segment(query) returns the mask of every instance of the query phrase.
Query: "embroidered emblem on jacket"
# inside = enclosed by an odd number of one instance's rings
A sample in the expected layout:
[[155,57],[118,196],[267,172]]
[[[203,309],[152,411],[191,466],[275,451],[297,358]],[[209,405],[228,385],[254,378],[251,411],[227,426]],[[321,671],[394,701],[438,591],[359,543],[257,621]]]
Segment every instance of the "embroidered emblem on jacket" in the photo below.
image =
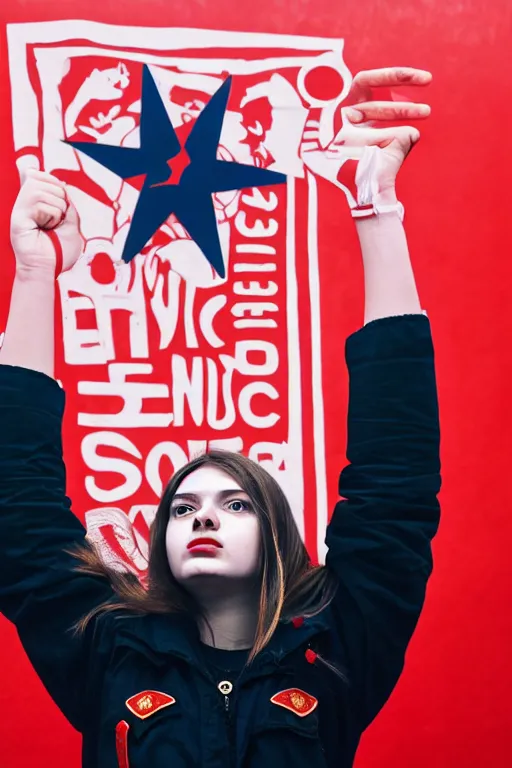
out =
[[175,698],[167,694],[156,691],[146,690],[135,695],[126,701],[126,705],[131,712],[141,719],[145,719],[165,707],[173,705],[176,701]]
[[282,691],[276,694],[271,698],[271,702],[277,705],[285,708],[293,712],[298,716],[303,717],[309,714],[315,710],[318,704],[318,700],[314,697],[298,688],[290,688]]

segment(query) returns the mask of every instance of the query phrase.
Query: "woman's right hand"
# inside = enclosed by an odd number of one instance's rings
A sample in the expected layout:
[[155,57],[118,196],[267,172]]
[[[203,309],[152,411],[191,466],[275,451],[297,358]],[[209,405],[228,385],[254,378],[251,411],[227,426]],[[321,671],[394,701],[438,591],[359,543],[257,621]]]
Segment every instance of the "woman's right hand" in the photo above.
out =
[[[23,272],[50,272],[55,275],[58,260],[56,246],[62,250],[62,272],[70,269],[76,262],[81,254],[82,243],[76,210],[68,198],[65,184],[51,174],[35,170],[28,170],[12,211],[11,222],[11,243],[15,254],[17,270]],[[56,236],[59,242],[54,244]]]

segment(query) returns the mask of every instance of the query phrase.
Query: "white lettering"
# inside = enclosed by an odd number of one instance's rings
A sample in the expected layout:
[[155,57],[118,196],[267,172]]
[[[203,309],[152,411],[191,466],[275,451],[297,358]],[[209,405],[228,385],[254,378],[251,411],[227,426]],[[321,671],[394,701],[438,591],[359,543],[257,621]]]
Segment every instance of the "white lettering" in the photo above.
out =
[[280,417],[277,413],[273,412],[265,416],[258,416],[252,411],[251,404],[252,398],[259,394],[265,395],[273,400],[277,400],[279,397],[277,390],[267,382],[255,382],[246,385],[240,393],[239,402],[240,413],[245,422],[250,426],[262,429],[272,427],[279,421]]
[[199,320],[200,327],[205,339],[210,346],[214,348],[220,348],[226,344],[215,332],[213,328],[213,322],[217,314],[227,304],[227,296],[220,294],[209,299],[204,305],[200,313]]
[[85,487],[89,495],[96,501],[103,503],[112,503],[133,495],[140,487],[142,480],[142,474],[136,466],[127,460],[97,455],[97,448],[101,446],[114,447],[134,457],[141,459],[142,455],[136,447],[128,438],[114,432],[101,431],[88,434],[84,438],[81,445],[82,457],[86,466],[90,469],[97,472],[113,472],[121,475],[126,479],[123,483],[109,490],[101,488],[96,484],[95,478],[91,475],[85,476]]
[[148,454],[145,465],[145,472],[148,483],[155,494],[159,497],[162,495],[163,487],[163,483],[160,474],[160,463],[163,456],[169,458],[173,467],[173,471],[170,476],[188,462],[188,457],[182,448],[177,444],[173,442],[163,442],[154,446]]
[[241,262],[233,265],[233,271],[238,273],[243,272],[275,272],[278,266],[274,263],[263,263],[259,264],[255,263],[254,264]]
[[250,194],[244,193],[241,197],[242,202],[251,207],[270,212],[276,209],[278,204],[278,200],[277,195],[273,192],[270,191],[268,201],[264,196],[260,188],[256,187],[251,188]]
[[152,373],[153,365],[131,363],[127,364],[117,363],[110,363],[108,367],[109,382],[83,381],[78,383],[78,393],[83,395],[104,396],[116,396],[122,398],[123,402],[122,409],[117,413],[78,413],[78,425],[83,426],[121,428],[144,427],[168,427],[173,419],[172,413],[168,412],[160,413],[142,413],[143,399],[169,399],[169,389],[167,385],[148,382],[144,383],[138,382],[126,381],[126,376],[136,374],[147,375]]
[[[236,369],[244,375],[249,376],[255,375],[262,376],[268,376],[274,374],[277,370],[279,363],[279,356],[277,347],[272,343],[264,341],[248,340],[250,341],[240,341],[235,344],[235,351]],[[248,357],[251,352],[263,352],[265,356],[264,362],[257,364],[249,362]]]
[[242,281],[235,281],[233,288],[233,292],[238,295],[242,295],[247,296],[247,295],[262,296],[271,296],[276,294],[278,290],[277,284],[273,281],[267,281],[267,287],[263,287],[258,281],[251,281],[248,288]]
[[223,418],[218,416],[218,402],[219,398],[218,373],[214,360],[207,358],[207,365],[208,391],[207,406],[207,424],[214,429],[221,430],[225,430],[231,427],[235,423],[236,415],[232,393],[232,382],[234,367],[234,362],[233,358],[225,355],[219,355],[219,361],[224,365],[224,372],[222,375],[222,391],[225,413]]
[[165,280],[162,274],[158,275],[154,292],[150,300],[150,304],[153,315],[157,323],[160,333],[160,340],[159,349],[166,349],[171,343],[174,337],[178,323],[180,302],[179,301],[179,293],[181,278],[176,272],[169,271],[167,278],[167,291],[164,298],[164,290]]
[[204,415],[204,391],[203,360],[199,357],[193,357],[191,363],[191,371],[190,376],[187,370],[187,361],[183,356],[173,355],[171,363],[172,377],[172,393],[174,417],[174,427],[180,427],[185,425],[185,398],[194,422],[198,427],[203,423]]
[[276,219],[270,218],[267,225],[260,219],[256,219],[253,226],[247,226],[247,214],[243,211],[239,211],[235,218],[235,227],[240,234],[246,237],[260,238],[267,237],[272,237],[278,232],[278,223]]

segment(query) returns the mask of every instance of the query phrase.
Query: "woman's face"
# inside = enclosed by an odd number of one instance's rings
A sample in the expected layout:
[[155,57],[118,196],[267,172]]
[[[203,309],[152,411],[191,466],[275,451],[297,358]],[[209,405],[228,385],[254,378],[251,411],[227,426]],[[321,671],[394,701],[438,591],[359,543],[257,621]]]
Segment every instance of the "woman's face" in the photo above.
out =
[[252,507],[249,497],[235,480],[215,466],[202,466],[187,476],[179,486],[171,504],[170,516],[166,534],[166,547],[169,564],[174,578],[188,588],[199,587],[201,582],[223,579],[235,579],[242,581],[252,579],[259,572],[261,543],[259,521]]

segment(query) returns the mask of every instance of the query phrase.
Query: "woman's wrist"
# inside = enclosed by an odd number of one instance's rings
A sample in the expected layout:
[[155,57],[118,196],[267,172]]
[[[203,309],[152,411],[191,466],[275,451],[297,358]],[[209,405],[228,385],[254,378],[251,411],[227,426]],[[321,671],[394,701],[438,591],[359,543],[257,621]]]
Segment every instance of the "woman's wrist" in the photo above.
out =
[[56,278],[55,273],[55,265],[39,265],[35,267],[26,266],[22,264],[16,264],[15,279],[24,283],[26,282],[32,284],[53,284]]
[[378,254],[384,251],[390,255],[390,245],[398,238],[400,241],[404,236],[404,230],[401,216],[397,210],[362,218],[355,218],[356,229],[362,246],[365,245],[363,249],[363,258],[379,258]]
[[396,193],[396,189],[394,185],[390,186],[387,186],[383,188],[379,188],[378,192],[375,196],[375,202],[379,205],[392,205],[398,203],[398,198]]
[[365,294],[365,323],[387,316],[420,313],[421,309],[408,249],[404,228],[397,212],[378,215],[356,220],[356,227],[361,248],[364,270]]
[[54,377],[54,327],[55,277],[47,267],[40,268],[17,265],[4,341],[0,353],[0,364],[18,366],[41,372],[51,377]]

